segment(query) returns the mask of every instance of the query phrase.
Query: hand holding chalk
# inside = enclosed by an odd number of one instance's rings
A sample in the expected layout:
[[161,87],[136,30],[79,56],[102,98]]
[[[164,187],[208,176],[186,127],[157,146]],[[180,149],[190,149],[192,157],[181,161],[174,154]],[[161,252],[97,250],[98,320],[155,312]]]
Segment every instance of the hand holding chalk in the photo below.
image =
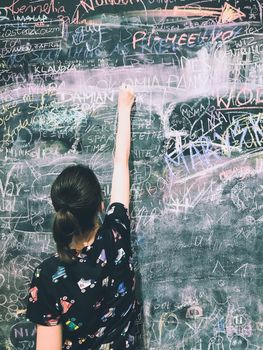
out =
[[118,109],[121,110],[126,109],[130,110],[131,109],[135,99],[135,95],[133,89],[129,86],[122,84],[122,86],[120,88],[118,99]]

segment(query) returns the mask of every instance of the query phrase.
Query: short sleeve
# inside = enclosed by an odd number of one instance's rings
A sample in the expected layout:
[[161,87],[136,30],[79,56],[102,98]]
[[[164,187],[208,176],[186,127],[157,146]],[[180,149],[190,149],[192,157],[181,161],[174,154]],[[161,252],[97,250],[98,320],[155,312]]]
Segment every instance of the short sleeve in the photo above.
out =
[[131,254],[130,231],[130,220],[127,208],[123,204],[118,202],[113,202],[108,208],[106,212],[105,221],[106,226],[111,231],[113,238],[113,242],[115,246],[116,251],[120,254],[124,250],[130,255]]
[[109,227],[115,229],[123,236],[128,236],[125,238],[130,238],[130,220],[127,208],[121,203],[115,202],[111,204],[110,205],[106,212],[106,221]]
[[54,291],[51,283],[40,265],[40,266],[35,269],[29,291],[27,309],[26,316],[31,322],[42,325],[47,326],[54,326],[60,323],[60,314],[58,308],[56,304],[56,298],[51,291]]

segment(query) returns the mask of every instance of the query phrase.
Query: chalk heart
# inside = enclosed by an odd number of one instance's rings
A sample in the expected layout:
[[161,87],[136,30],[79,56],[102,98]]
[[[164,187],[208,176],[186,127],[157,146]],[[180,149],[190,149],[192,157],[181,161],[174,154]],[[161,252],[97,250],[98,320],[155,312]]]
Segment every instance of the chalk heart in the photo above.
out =
[[194,118],[196,121],[196,119],[200,119],[206,112],[210,106],[210,103],[208,99],[204,99],[204,100],[196,102],[191,105],[184,103],[180,106],[180,111],[183,117],[190,119]]

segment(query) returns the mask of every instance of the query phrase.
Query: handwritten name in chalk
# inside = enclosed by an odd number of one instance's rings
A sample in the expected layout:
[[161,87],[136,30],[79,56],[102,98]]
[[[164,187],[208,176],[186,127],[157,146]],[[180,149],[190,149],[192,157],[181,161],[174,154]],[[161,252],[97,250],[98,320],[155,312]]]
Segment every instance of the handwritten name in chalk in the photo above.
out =
[[[133,5],[143,2],[140,0],[82,0],[78,6],[75,12],[75,16],[74,19],[79,21],[80,17],[80,10],[83,9],[88,13],[91,11],[95,11],[97,7],[106,6],[120,6]],[[74,23],[74,20],[71,22]]]
[[59,5],[59,1],[53,0],[45,1],[40,3],[34,4],[22,4],[23,0],[12,0],[12,1],[11,5],[2,7],[1,10],[4,10],[7,17],[10,13],[11,15],[26,14],[35,14],[33,15],[42,14],[46,14],[48,15],[54,13],[60,14],[61,13],[66,13],[65,9],[63,5]]
[[211,41],[213,43],[217,41],[225,42],[235,36],[235,31],[231,29],[226,31],[214,31],[210,33],[202,33],[204,32],[196,33],[176,33],[164,31],[154,31],[149,33],[143,30],[142,31],[138,31],[133,34],[132,42],[132,46],[134,50],[136,49],[139,43],[140,43],[149,47],[152,46],[154,42],[158,42],[164,44],[168,44],[180,47],[183,46],[194,47],[202,44],[205,42]]
[[16,46],[7,48],[1,48],[0,51],[0,58],[3,58],[9,55],[14,54],[22,54],[27,53],[31,51],[31,44],[27,43],[28,44],[20,45]]
[[80,63],[75,64],[74,62],[70,62],[65,64],[63,64],[60,62],[57,64],[51,64],[47,66],[42,66],[44,65],[39,66],[39,65],[34,66],[34,75],[39,75],[43,74],[46,75],[51,75],[58,74],[69,71],[77,71],[80,67]]
[[23,321],[25,322],[20,322],[12,326],[11,330],[10,331],[10,340],[12,344],[16,347],[20,347],[23,348],[27,345],[26,349],[27,348],[32,350],[35,346],[33,338],[35,337],[36,333],[36,327],[31,323],[27,322]]
[[51,148],[46,147],[45,143],[40,147],[36,147],[32,149],[22,148],[4,148],[3,152],[0,153],[4,153],[4,157],[5,161],[14,160],[21,158],[25,158],[25,157],[33,159],[38,159],[53,158],[58,157],[60,153],[59,151],[59,147],[55,145]]
[[112,91],[101,91],[97,90],[99,91],[77,91],[79,92],[73,91],[67,92],[63,91],[59,91],[57,96],[59,101],[65,103],[65,102],[82,103],[94,103],[100,105],[106,105],[106,104],[114,101],[114,92]]
[[217,108],[224,110],[230,110],[234,108],[237,109],[241,109],[247,106],[251,107],[252,109],[259,106],[261,107],[263,103],[263,87],[252,88],[244,85],[238,91],[234,86],[222,96],[218,93],[217,100]]
[[37,50],[51,50],[60,49],[61,47],[61,41],[54,41],[50,42],[32,43],[33,44],[28,43],[24,45],[20,45],[8,48],[1,48],[0,51],[0,58],[5,58],[3,57],[9,56],[13,54],[18,54],[22,55],[28,53],[33,52]]
[[[87,24],[85,25],[93,24],[93,20],[83,18],[83,12],[88,14],[88,13],[96,11],[97,8],[107,6],[120,6],[135,5],[141,2],[144,6],[144,4],[142,0],[81,0],[77,6],[76,7],[73,16],[69,16],[64,14],[58,14],[57,18],[68,24]],[[96,20],[94,21],[97,25]]]
[[18,15],[14,16],[14,20],[20,22],[38,22],[42,23],[48,20],[48,17],[46,15],[42,14],[40,15]]

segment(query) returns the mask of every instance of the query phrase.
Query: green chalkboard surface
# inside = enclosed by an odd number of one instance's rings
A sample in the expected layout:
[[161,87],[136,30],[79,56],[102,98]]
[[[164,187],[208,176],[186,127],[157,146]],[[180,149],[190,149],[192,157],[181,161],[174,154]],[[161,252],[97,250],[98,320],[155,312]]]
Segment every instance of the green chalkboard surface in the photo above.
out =
[[138,297],[141,302],[141,312],[136,322],[138,350],[261,350],[263,345],[263,240],[263,4],[257,0],[202,1],[152,0],[3,0],[0,5],[0,294],[0,350],[22,350],[35,349],[35,327],[25,319],[26,296],[34,268],[55,250],[51,230],[53,213],[49,194],[52,181],[65,166],[78,163],[90,164],[100,179],[107,204],[110,192],[118,90],[121,83],[131,84],[136,94],[136,104],[132,117],[131,190],[132,243],[138,282]]

